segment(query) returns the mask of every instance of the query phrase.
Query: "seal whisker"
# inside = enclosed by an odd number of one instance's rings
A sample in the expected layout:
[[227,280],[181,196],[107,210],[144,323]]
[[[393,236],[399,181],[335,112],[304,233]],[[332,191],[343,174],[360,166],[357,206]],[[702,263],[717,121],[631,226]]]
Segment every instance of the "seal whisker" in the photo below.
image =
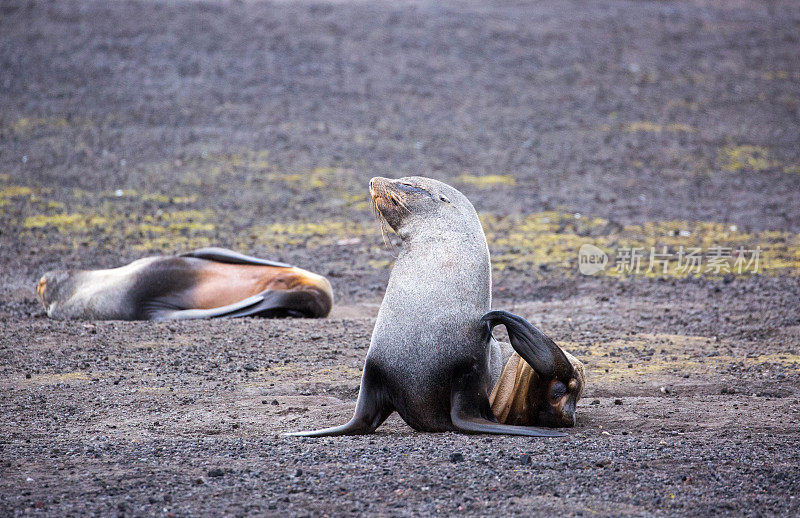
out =
[[400,194],[395,192],[391,192],[389,193],[392,199],[406,212],[410,214],[410,210]]
[[392,249],[392,244],[387,238],[388,231],[387,230],[388,223],[387,223],[384,215],[380,209],[378,202],[379,197],[383,196],[383,193],[379,193],[376,195],[371,197],[371,203],[372,211],[379,222],[382,240],[385,246]]

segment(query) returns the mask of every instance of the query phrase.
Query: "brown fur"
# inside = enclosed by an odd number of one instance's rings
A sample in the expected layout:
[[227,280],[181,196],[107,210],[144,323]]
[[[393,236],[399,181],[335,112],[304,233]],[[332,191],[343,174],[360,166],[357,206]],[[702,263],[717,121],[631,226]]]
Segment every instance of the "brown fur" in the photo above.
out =
[[[538,410],[544,405],[550,404],[560,408],[559,404],[563,405],[563,400],[558,402],[546,402],[547,392],[541,384],[541,380],[537,373],[515,351],[504,366],[502,373],[490,396],[490,402],[493,413],[501,423],[514,425],[531,426],[537,425]],[[584,364],[565,351],[565,354],[574,367],[582,392],[585,381],[585,373]],[[577,399],[581,396],[579,392]]]

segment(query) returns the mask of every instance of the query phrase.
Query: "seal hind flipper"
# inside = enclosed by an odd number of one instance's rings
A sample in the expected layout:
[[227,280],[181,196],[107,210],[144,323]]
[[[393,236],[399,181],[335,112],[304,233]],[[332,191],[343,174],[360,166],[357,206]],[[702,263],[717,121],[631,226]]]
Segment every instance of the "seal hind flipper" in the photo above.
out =
[[313,431],[290,432],[283,434],[287,436],[314,437],[351,435],[361,435],[371,433],[390,416],[394,409],[388,401],[383,385],[376,369],[367,362],[362,377],[356,408],[353,416],[346,424]]
[[549,429],[535,427],[500,424],[492,413],[485,391],[479,390],[478,373],[473,371],[455,380],[451,400],[451,420],[454,427],[459,431],[470,433],[478,433],[512,435],[534,437],[563,437],[569,434]]
[[488,323],[488,332],[498,325],[504,325],[507,330],[512,347],[538,374],[551,378],[571,369],[571,364],[562,351],[555,342],[522,317],[505,311],[496,310],[488,313],[482,317],[482,321]]
[[259,258],[242,254],[231,250],[219,247],[207,247],[194,250],[180,255],[180,257],[190,257],[232,264],[245,264],[290,268],[293,266],[288,264]]
[[232,304],[216,308],[206,309],[189,309],[185,310],[164,308],[154,309],[147,311],[148,319],[156,321],[171,320],[207,319],[214,318],[230,317],[241,311],[246,311],[260,304],[265,299],[260,293],[259,295],[252,296]]
[[287,291],[268,290],[234,303],[216,308],[179,310],[169,309],[157,309],[151,312],[150,320],[175,320],[225,318],[234,318],[252,316],[279,318],[288,316],[314,318],[318,313],[316,306],[318,297],[315,293],[304,291]]
[[522,426],[508,425],[493,422],[483,418],[475,417],[459,417],[454,410],[452,415],[453,425],[460,431],[468,433],[479,433],[536,437],[547,437],[552,438],[569,436],[566,433],[544,428]]

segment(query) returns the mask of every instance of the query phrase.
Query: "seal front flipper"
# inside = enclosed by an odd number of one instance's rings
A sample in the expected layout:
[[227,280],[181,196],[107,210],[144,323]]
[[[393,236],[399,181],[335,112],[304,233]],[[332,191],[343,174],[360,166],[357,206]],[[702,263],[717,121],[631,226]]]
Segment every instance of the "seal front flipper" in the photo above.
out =
[[245,255],[228,249],[217,247],[206,247],[182,254],[179,257],[189,257],[214,261],[232,264],[238,264],[257,265],[290,268],[293,266],[288,264]]
[[270,318],[292,317],[316,317],[315,309],[318,297],[314,293],[303,291],[289,291],[267,290],[263,292],[232,304],[210,309],[195,309],[181,310],[161,308],[153,309],[148,312],[151,320],[175,320],[225,318],[233,318],[255,316]]
[[283,434],[287,436],[314,437],[350,435],[359,435],[371,433],[386,420],[394,410],[387,400],[384,388],[377,370],[367,362],[362,377],[358,400],[354,414],[350,421],[344,425],[312,431],[291,432]]
[[264,296],[260,294],[242,300],[233,304],[228,305],[217,308],[205,309],[193,309],[183,310],[171,308],[163,308],[156,306],[152,308],[148,308],[145,312],[150,320],[158,321],[171,320],[205,319],[238,316],[238,312],[246,312],[263,302]]
[[545,428],[509,425],[498,423],[490,408],[488,398],[484,395],[485,391],[480,390],[477,372],[472,371],[454,380],[451,402],[451,422],[456,429],[463,432],[511,435],[534,437],[563,437],[569,434]]

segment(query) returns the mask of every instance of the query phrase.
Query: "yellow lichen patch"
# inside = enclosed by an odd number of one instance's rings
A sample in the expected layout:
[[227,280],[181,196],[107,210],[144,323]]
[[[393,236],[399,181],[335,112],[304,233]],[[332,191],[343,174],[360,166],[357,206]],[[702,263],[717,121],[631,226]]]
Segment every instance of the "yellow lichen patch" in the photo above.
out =
[[215,224],[208,222],[213,216],[212,211],[187,210],[145,216],[139,223],[123,227],[127,242],[132,243],[133,248],[137,250],[150,250],[164,252],[173,252],[193,248],[209,246],[213,243],[210,236],[201,234],[216,230]]
[[723,170],[735,172],[746,170],[758,172],[781,166],[781,163],[771,158],[769,150],[763,147],[750,145],[744,145],[742,146],[728,146],[724,147],[719,151],[718,160]]
[[562,342],[564,349],[575,353],[578,358],[585,362],[590,376],[604,379],[608,381],[618,381],[622,379],[633,379],[643,376],[678,374],[698,374],[727,367],[733,364],[739,364],[746,367],[777,364],[800,371],[800,355],[789,353],[777,353],[754,356],[739,356],[728,354],[719,354],[715,356],[698,355],[697,351],[707,352],[712,349],[724,349],[724,343],[715,343],[711,337],[677,335],[661,333],[647,333],[605,342],[586,344]]
[[0,199],[4,198],[8,198],[22,196],[29,196],[33,194],[33,190],[29,187],[23,186],[16,186],[12,185],[0,189]]
[[356,210],[369,210],[372,206],[371,202],[367,198],[367,194],[344,194],[343,199],[348,206]]
[[101,216],[85,214],[58,214],[54,215],[38,215],[27,217],[22,225],[26,228],[33,228],[54,227],[61,232],[87,231],[93,227],[104,225],[108,222],[107,218]]
[[78,248],[88,246],[101,246],[109,248],[131,247],[137,250],[178,251],[186,247],[209,246],[212,242],[211,235],[216,229],[213,211],[183,210],[168,212],[159,210],[154,214],[143,215],[134,212],[120,213],[114,211],[120,208],[114,202],[104,202],[98,208],[79,207],[83,212],[52,214],[35,214],[24,219],[21,235],[29,236],[49,232],[54,241],[51,246],[61,249]]
[[533,271],[548,270],[552,267],[570,273],[578,273],[578,252],[584,244],[595,245],[608,255],[608,265],[596,275],[626,276],[630,275],[683,277],[704,275],[721,276],[726,274],[745,275],[756,273],[776,274],[781,272],[800,273],[800,235],[778,232],[765,231],[756,234],[740,232],[735,226],[714,222],[666,221],[624,226],[612,224],[604,219],[553,211],[522,216],[499,217],[492,214],[480,214],[492,255],[493,265],[496,270],[516,269]]
[[673,132],[686,132],[690,133],[698,131],[694,128],[684,124],[670,123],[672,124],[659,124],[647,121],[637,121],[628,123],[622,126],[625,132],[647,132],[660,133],[664,131]]
[[342,181],[344,177],[352,176],[351,171],[349,170],[331,167],[317,167],[302,173],[278,174],[269,175],[270,179],[284,182],[288,185],[302,188],[313,189],[325,188],[330,186],[341,187]]
[[200,155],[203,159],[237,168],[262,170],[268,168],[272,165],[267,161],[269,154],[269,150],[249,151],[250,150],[237,153],[230,154],[209,152],[205,152]]
[[[617,235],[601,240],[599,246],[616,243],[616,263],[605,272],[610,275],[628,275],[633,273],[649,276],[666,276],[679,277],[703,275],[746,274],[761,273],[800,272],[800,263],[796,255],[798,235],[780,232],[766,231],[755,234],[741,232],[734,226],[713,222],[667,221],[625,226]],[[639,263],[633,264],[637,255]],[[640,266],[639,272],[633,271]]]
[[554,211],[548,211],[521,217],[514,216],[502,218],[492,214],[483,213],[479,215],[492,251],[492,258],[495,269],[500,270],[511,268],[527,269],[534,265],[547,264],[568,269],[570,262],[577,258],[577,251],[587,238],[581,236],[594,232],[608,223],[604,219],[598,218],[588,218],[578,214],[572,214]]
[[800,174],[800,164],[796,164],[792,165],[785,165],[783,168],[783,172],[788,173],[796,174]]
[[162,204],[189,204],[194,202],[198,199],[196,195],[184,196],[179,196],[175,197],[163,194],[154,193],[142,194],[140,198],[144,201],[150,201]]
[[26,133],[41,128],[53,129],[62,128],[68,126],[67,120],[63,118],[32,118],[24,117],[17,120],[10,125],[11,131],[18,134]]
[[160,204],[188,204],[193,203],[198,199],[197,195],[179,196],[172,196],[160,193],[141,193],[133,189],[120,189],[113,191],[96,192],[83,190],[84,189],[74,188],[72,194],[75,198],[84,199],[95,199],[99,198],[112,200],[116,198],[131,199],[141,199],[142,201],[153,202]]
[[479,187],[489,187],[499,185],[514,185],[516,182],[515,178],[511,175],[486,175],[478,176],[465,173],[458,177],[458,181],[467,184]]
[[297,235],[308,236],[318,236],[343,233],[346,226],[346,222],[336,221],[327,221],[322,223],[304,222],[287,223],[285,224],[281,223],[264,226],[266,232],[277,234]]
[[[787,71],[780,70],[776,71],[766,71],[761,74],[762,79],[769,81],[776,80],[784,80],[789,78],[791,76]],[[800,74],[793,74],[794,79],[800,79]]]
[[278,178],[282,181],[290,185],[303,186],[310,188],[322,188],[326,186],[326,183],[324,178],[320,176],[314,176],[310,174],[304,174],[297,173],[293,174],[278,175]]
[[367,261],[367,263],[371,268],[378,269],[390,269],[395,262],[392,260],[378,260],[372,259]]

